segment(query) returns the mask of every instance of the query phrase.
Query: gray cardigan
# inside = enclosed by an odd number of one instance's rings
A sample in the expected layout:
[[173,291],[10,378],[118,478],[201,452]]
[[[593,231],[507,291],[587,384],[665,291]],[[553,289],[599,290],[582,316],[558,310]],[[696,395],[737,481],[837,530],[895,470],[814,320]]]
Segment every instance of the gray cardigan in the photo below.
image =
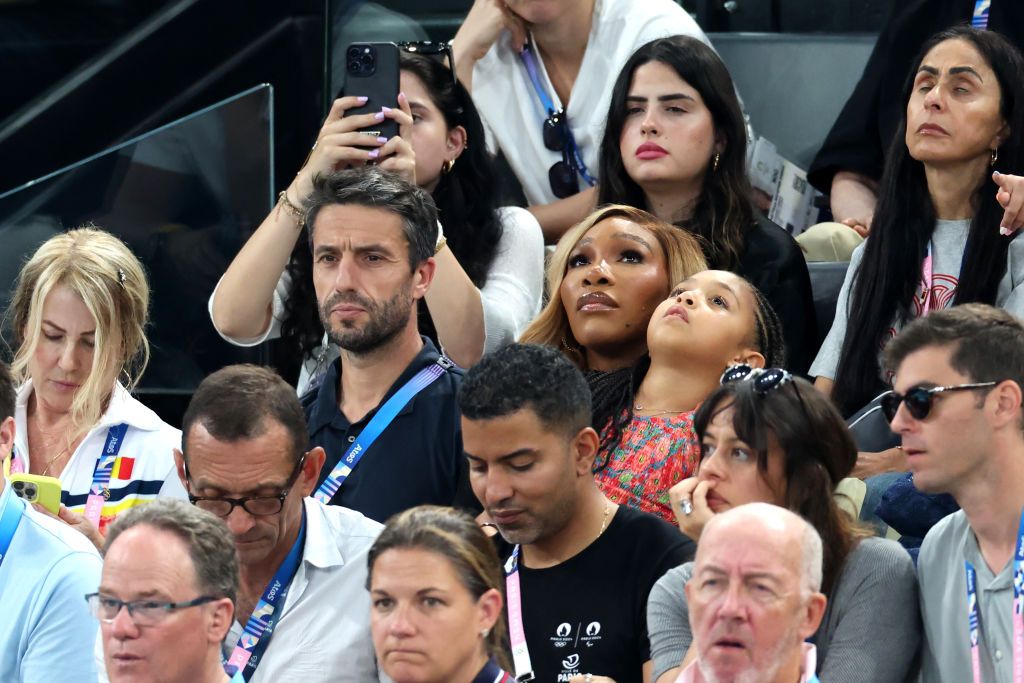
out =
[[[821,624],[813,639],[817,647],[818,674],[822,683],[902,683],[911,676],[921,639],[921,622],[918,606],[918,588],[913,564],[907,552],[894,541],[877,538],[867,538],[860,541],[848,558],[828,604]],[[673,667],[679,666],[692,641],[684,585],[692,576],[693,563],[686,563],[667,572],[653,587],[648,600],[647,619],[653,664],[652,682]]]

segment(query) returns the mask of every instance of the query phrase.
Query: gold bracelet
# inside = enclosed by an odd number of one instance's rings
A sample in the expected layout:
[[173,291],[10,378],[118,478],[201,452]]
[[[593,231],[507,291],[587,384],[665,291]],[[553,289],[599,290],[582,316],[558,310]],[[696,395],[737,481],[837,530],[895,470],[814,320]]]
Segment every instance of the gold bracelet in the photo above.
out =
[[290,214],[296,219],[299,229],[303,228],[305,221],[305,213],[300,209],[290,202],[286,193],[288,190],[282,190],[278,196],[278,204],[279,206],[283,205]]
[[435,249],[435,255],[439,253],[447,244],[447,238],[443,235],[436,244]]

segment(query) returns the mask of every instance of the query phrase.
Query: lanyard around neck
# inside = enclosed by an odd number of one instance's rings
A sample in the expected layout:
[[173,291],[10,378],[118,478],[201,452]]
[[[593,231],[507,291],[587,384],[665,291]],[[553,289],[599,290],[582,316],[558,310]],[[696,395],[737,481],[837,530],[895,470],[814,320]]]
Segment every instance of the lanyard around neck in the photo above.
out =
[[[526,69],[531,82],[545,112],[548,118],[559,112],[551,98],[541,82],[538,65],[533,54],[533,48],[529,42],[520,54],[520,58]],[[579,174],[589,186],[593,187],[597,182],[587,168],[566,116],[564,127],[566,139],[565,144],[568,152]]]
[[533,680],[535,678],[526,640],[522,615],[521,588],[519,572],[520,545],[516,545],[505,565],[506,579],[506,592],[509,632],[516,680],[522,683]]
[[109,428],[103,449],[97,459],[94,469],[92,482],[89,491],[84,515],[96,528],[100,530],[103,505],[110,495],[109,485],[117,458],[128,428],[127,424],[122,423]]
[[315,493],[314,498],[325,505],[329,504],[370,447],[404,407],[421,391],[438,379],[456,365],[442,354],[435,362],[422,369],[385,402],[364,428]]
[[976,0],[971,22],[972,27],[981,30],[987,30],[988,26],[991,0]]
[[[1012,682],[1017,683],[1024,681],[1024,585],[1024,510],[1022,510],[1012,564],[1013,576],[1012,649]],[[982,683],[980,661],[980,634],[982,626],[977,594],[977,574],[973,565],[965,559],[969,636],[973,679],[974,683]]]
[[265,589],[262,597],[251,614],[229,659],[227,668],[229,673],[242,674],[246,682],[251,678],[270,643],[276,625],[280,618],[285,600],[302,559],[306,529],[305,510],[303,509],[302,521],[299,534],[292,548]]

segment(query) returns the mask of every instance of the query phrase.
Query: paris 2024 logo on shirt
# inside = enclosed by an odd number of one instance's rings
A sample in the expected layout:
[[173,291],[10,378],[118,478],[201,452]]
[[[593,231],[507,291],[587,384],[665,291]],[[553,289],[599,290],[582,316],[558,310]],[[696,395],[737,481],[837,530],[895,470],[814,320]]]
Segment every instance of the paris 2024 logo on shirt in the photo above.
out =
[[581,670],[585,669],[585,658],[587,650],[598,645],[602,639],[601,632],[602,628],[598,621],[572,623],[562,622],[555,628],[555,634],[549,639],[555,648],[565,648],[573,651],[562,658],[561,662],[563,669],[556,680],[560,683],[571,680],[575,676],[579,675]]

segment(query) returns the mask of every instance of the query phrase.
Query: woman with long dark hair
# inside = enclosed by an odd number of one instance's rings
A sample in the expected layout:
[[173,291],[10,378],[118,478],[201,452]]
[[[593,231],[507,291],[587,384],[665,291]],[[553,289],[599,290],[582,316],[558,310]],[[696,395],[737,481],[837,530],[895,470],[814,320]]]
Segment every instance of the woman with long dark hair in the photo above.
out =
[[626,204],[647,210],[663,220],[702,237],[709,268],[735,271],[764,293],[783,322],[791,369],[805,373],[817,346],[815,316],[806,262],[791,235],[755,211],[746,168],[747,130],[729,71],[714,51],[698,40],[680,35],[645,43],[626,63],[614,84],[600,158],[598,203]]
[[997,191],[1024,202],[1024,178],[998,174],[996,170],[1015,174],[1024,171],[1024,60],[1016,49],[999,34],[961,26],[937,34],[925,44],[905,87],[906,112],[888,153],[869,239],[854,252],[831,330],[810,371],[819,387],[829,392],[844,414],[852,414],[885,388],[879,358],[881,349],[907,321],[933,310],[967,302],[993,303],[1024,314],[1024,302],[1015,290],[1024,275],[1024,243],[999,233],[1004,221],[1004,203]]
[[[857,526],[837,502],[834,492],[840,481],[849,475],[857,459],[856,448],[840,414],[828,399],[807,382],[779,368],[761,370],[735,365],[722,374],[722,385],[709,395],[694,417],[694,428],[702,446],[699,474],[676,485],[671,492],[673,510],[682,531],[697,542],[704,527],[713,515],[747,503],[764,502],[786,507],[811,523],[822,537],[824,552],[822,592],[828,596],[828,608],[813,640],[818,650],[818,674],[822,680],[849,683],[902,683],[909,674],[920,642],[921,623],[917,605],[917,582],[910,557],[897,542],[875,538]],[[652,682],[673,681],[692,641],[684,586],[692,576],[692,562],[669,571],[652,589],[647,607],[653,664]]]
[[443,63],[420,54],[402,55],[400,108],[383,110],[383,116],[400,123],[400,135],[388,140],[363,135],[357,130],[375,123],[374,114],[345,117],[346,110],[359,104],[356,97],[336,100],[307,162],[283,194],[274,210],[236,256],[211,298],[210,311],[215,327],[230,342],[249,346],[280,335],[289,351],[304,357],[299,393],[338,356],[338,349],[325,343],[312,283],[309,246],[296,217],[317,173],[374,163],[430,191],[438,206],[443,233],[436,246],[437,271],[420,313],[420,332],[438,341],[448,355],[461,366],[473,365],[483,353],[515,339],[539,310],[543,276],[543,240],[536,220],[522,208],[500,206],[497,175],[486,149],[483,125],[469,96]]

